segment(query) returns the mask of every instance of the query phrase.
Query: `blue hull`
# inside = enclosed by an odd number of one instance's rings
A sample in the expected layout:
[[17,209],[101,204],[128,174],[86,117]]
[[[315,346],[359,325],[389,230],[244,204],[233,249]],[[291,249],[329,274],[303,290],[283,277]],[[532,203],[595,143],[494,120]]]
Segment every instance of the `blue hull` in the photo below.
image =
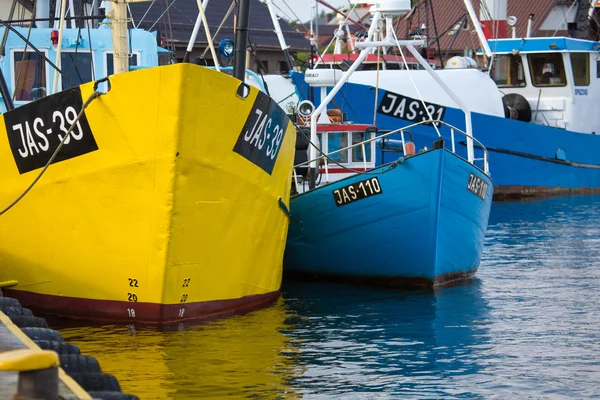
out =
[[[446,150],[438,149],[407,158],[394,168],[384,165],[364,174],[351,177],[294,197],[291,201],[291,219],[284,262],[284,271],[314,275],[325,275],[375,281],[382,283],[432,286],[472,275],[479,266],[493,193],[492,182],[482,171]],[[382,193],[340,206],[336,205],[335,191],[372,177],[378,177]],[[487,183],[487,189],[481,193],[485,198],[481,198],[467,189],[471,173]]]
[[[587,134],[482,114],[473,113],[473,129],[475,137],[489,150],[490,171],[495,183],[495,197],[514,197],[533,196],[560,193],[579,193],[600,192],[600,134]],[[375,92],[371,87],[357,84],[346,84],[334,101],[348,115],[348,119],[356,123],[372,123]],[[411,129],[417,148],[428,146],[437,138],[437,132],[430,126],[423,125]],[[377,126],[383,130],[395,130],[416,122],[377,113]],[[443,120],[449,124],[465,130],[464,115],[461,110],[447,107]],[[294,73],[293,78],[302,99],[308,94],[303,74]],[[467,154],[462,137],[457,143],[457,152],[463,156]],[[442,132],[447,149],[450,145],[449,131]],[[392,161],[390,154],[382,160],[378,153],[378,164]],[[379,91],[379,107],[384,92]],[[370,107],[361,107],[367,103]]]

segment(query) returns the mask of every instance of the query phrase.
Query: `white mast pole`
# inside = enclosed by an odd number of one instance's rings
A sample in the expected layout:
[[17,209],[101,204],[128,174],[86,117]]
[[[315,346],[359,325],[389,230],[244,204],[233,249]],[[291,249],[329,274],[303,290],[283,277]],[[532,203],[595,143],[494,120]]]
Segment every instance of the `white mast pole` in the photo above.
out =
[[199,0],[197,0],[199,11],[204,27],[205,33],[207,40],[211,53],[216,70],[220,72],[219,60],[218,60],[213,41],[203,7]]
[[[343,75],[338,83],[333,88],[325,98],[321,100],[320,104],[312,114],[311,119],[311,143],[318,143],[317,130],[317,119],[341,88],[348,80],[354,71],[359,67],[370,52],[370,48],[366,48],[361,51],[358,57],[350,67]],[[371,25],[368,34],[367,41],[371,40],[377,28],[380,18],[380,13],[378,10],[373,16]],[[309,146],[309,159],[314,160],[316,159],[316,150],[314,146]],[[310,169],[315,169],[317,165],[315,160],[310,163]]]
[[268,8],[272,21],[274,28],[280,44],[280,46],[286,58],[286,62],[288,63],[288,68],[291,70],[293,66],[291,58],[289,51],[290,46],[286,42],[280,25],[279,20],[273,8],[272,1],[270,0],[266,0],[265,2]]
[[[202,24],[202,17],[201,13],[199,13],[196,20],[191,37],[190,38],[184,57],[183,62],[188,62],[191,53],[195,44],[198,33]],[[204,12],[208,5],[209,0],[202,0],[202,8]]]
[[481,27],[481,23],[478,19],[474,9],[472,5],[471,0],[464,0],[465,7],[467,8],[468,13],[475,28],[484,52],[488,58],[492,58],[492,53],[486,38]]
[[52,94],[56,93],[59,76],[59,71],[58,71],[61,67],[61,59],[62,41],[64,25],[64,21],[66,9],[67,0],[63,0],[61,1],[59,29],[59,34],[56,53],[55,65],[59,68],[55,69],[53,81]]

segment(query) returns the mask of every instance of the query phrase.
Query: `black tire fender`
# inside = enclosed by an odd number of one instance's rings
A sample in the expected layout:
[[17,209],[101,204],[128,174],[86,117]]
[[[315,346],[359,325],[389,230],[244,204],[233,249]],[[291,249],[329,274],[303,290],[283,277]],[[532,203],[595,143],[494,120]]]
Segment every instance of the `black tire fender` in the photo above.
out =
[[81,355],[77,354],[59,354],[61,368],[68,373],[102,373],[100,366],[98,362],[95,357]]
[[64,342],[62,335],[58,332],[51,329],[43,328],[31,327],[28,327],[20,329],[31,339],[35,341],[40,340],[48,340],[53,341]]

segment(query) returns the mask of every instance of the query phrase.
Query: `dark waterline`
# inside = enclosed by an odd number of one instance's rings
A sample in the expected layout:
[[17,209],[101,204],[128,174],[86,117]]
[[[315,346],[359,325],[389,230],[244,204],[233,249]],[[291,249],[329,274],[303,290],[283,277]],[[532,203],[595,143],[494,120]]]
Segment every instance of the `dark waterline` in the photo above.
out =
[[118,376],[124,390],[145,399],[248,398],[315,398],[374,399],[395,397],[444,399],[448,398],[515,399],[600,398],[600,196],[581,196],[526,202],[494,203],[491,216],[482,264],[474,279],[459,286],[428,291],[402,291],[332,283],[284,281],[282,298],[272,307],[245,315],[170,331],[159,331],[155,328],[114,326],[67,328],[61,330],[65,339],[78,344],[84,353],[96,356],[105,372]]

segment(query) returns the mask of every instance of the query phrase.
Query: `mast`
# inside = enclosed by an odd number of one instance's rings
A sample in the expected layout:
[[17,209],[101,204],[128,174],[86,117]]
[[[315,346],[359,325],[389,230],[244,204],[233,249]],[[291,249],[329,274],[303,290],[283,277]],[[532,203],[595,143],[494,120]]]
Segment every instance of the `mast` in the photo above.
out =
[[278,18],[273,9],[272,2],[271,0],[266,0],[265,2],[268,8],[273,24],[278,39],[288,65],[288,70],[292,70],[293,66],[292,60],[289,51],[289,47],[286,42],[282,32],[280,24]]
[[[185,63],[189,62],[190,55],[192,51],[196,41],[200,28],[202,24],[202,14],[203,13],[199,12],[194,26],[193,31],[191,36],[184,56],[183,61]],[[202,10],[205,11],[207,7],[209,0],[202,0]]]
[[125,0],[115,0],[112,8],[107,16],[113,21],[111,22],[113,33],[113,49],[114,74],[117,74],[128,71],[129,67],[128,42],[127,39],[127,10]]
[[472,4],[470,0],[464,0],[464,3],[474,27],[475,27],[481,45],[484,52],[488,58],[492,58],[492,53],[486,38],[483,32],[480,21],[478,19]]
[[236,31],[234,69],[234,77],[235,77],[243,82],[245,81],[245,75],[246,53],[248,33],[249,9],[249,0],[240,0],[239,2],[237,16],[237,24]]

